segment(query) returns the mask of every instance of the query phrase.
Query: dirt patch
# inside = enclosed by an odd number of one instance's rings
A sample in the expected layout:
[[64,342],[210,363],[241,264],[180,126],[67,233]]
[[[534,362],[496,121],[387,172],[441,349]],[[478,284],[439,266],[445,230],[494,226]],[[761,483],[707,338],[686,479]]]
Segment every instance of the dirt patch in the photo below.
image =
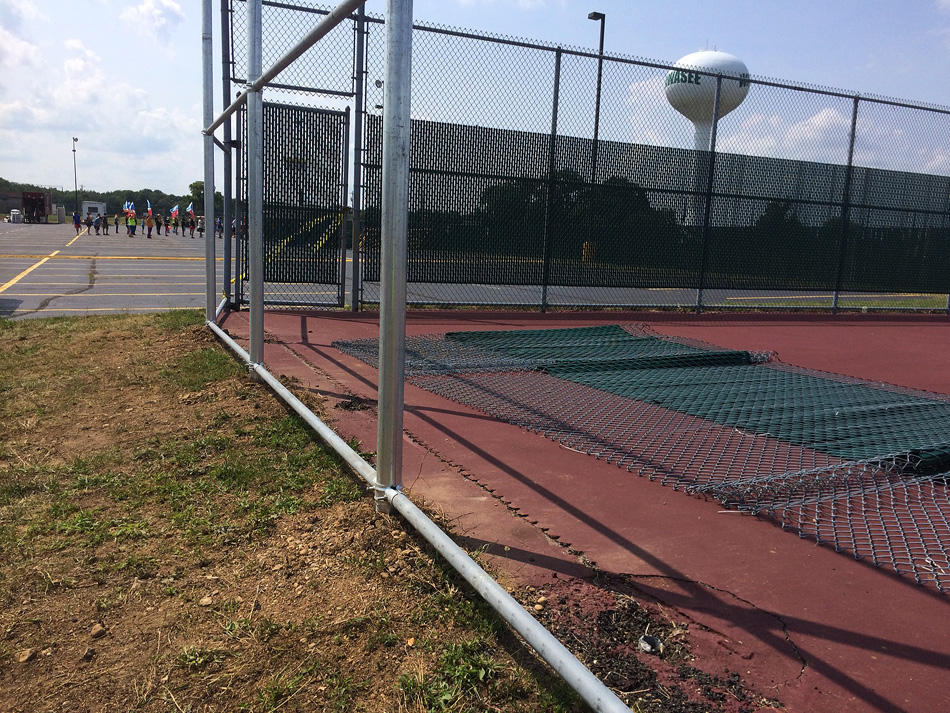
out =
[[526,593],[522,598],[523,604],[583,662],[627,703],[637,711],[664,713],[695,713],[712,710],[739,713],[782,709],[779,702],[764,698],[747,687],[739,674],[727,672],[724,678],[699,669],[689,647],[691,621],[672,618],[670,611],[653,604],[622,577],[602,575],[590,580],[556,580],[550,585]]

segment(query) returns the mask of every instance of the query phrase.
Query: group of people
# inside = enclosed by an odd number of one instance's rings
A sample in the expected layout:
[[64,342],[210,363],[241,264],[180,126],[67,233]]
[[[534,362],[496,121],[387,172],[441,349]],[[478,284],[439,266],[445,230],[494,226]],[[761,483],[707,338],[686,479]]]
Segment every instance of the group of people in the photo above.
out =
[[[193,240],[196,230],[202,238],[205,230],[204,217],[191,215],[187,218],[180,218],[176,215],[172,217],[157,215],[153,217],[150,213],[140,220],[134,211],[129,211],[120,219],[119,213],[115,214],[112,219],[115,235],[119,234],[120,220],[126,228],[127,236],[135,237],[137,228],[141,225],[141,231],[148,239],[152,238],[153,228],[157,235],[161,235],[164,227],[164,234],[169,236],[169,231],[177,235],[180,227],[182,237],[188,231]],[[82,230],[84,224],[90,235],[94,229],[96,235],[109,235],[110,217],[98,214],[94,217],[88,214],[84,221],[77,210],[72,217],[77,236]],[[221,219],[218,218],[215,225],[217,237],[221,237]]]

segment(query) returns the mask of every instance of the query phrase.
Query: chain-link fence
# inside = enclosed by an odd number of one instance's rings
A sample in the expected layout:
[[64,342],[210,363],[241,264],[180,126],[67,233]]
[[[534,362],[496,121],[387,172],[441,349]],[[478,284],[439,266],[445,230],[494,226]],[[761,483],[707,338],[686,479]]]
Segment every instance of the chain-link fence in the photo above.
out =
[[[692,340],[658,335],[642,324],[561,329],[465,332],[409,336],[406,341],[408,382],[542,435],[566,446],[675,488],[712,497],[727,506],[773,519],[788,529],[946,592],[950,587],[950,502],[946,487],[950,462],[950,397],[786,365],[768,353],[729,350]],[[377,339],[334,342],[336,347],[374,366],[379,361]]]
[[[674,67],[629,57],[603,56],[599,115],[595,115],[599,55],[587,51],[417,24],[413,47],[413,132],[409,251],[409,300],[421,304],[606,305],[617,306],[946,309],[950,282],[950,110],[749,77],[748,99],[717,124],[717,142],[713,153],[693,149],[693,126],[668,105],[663,88]],[[378,298],[379,94],[367,101],[365,266],[362,299],[371,303]],[[382,76],[382,41],[367,44],[367,76]],[[717,76],[696,71],[697,81],[717,82]]]
[[[708,116],[715,129],[711,151],[696,151],[693,126],[667,103],[665,89],[670,77],[721,86],[737,80],[636,58],[417,23],[413,34],[408,299],[413,304],[476,304],[538,306],[591,306],[828,309],[948,309],[950,289],[950,109],[746,76],[746,99],[726,116]],[[353,192],[362,198],[364,227],[355,255],[358,303],[379,301],[382,114],[385,43],[383,20],[373,16],[336,27],[325,47],[307,52],[268,94],[293,93],[297,100],[338,110],[347,105],[365,113],[364,130],[352,140],[364,177]],[[299,19],[327,9],[298,1],[264,3],[264,59],[280,56],[307,28]],[[234,83],[240,83],[246,58],[245,1],[232,0]],[[357,94],[355,76],[365,77],[365,91]],[[355,66],[358,45],[363,52],[363,67]]]

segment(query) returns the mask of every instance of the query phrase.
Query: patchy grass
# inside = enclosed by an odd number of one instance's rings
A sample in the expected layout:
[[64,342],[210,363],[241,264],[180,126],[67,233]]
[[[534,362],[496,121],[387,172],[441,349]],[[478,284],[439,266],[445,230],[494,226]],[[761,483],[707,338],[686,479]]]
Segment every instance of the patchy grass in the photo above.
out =
[[[570,711],[584,708],[475,597],[394,519],[374,512],[371,496],[313,436],[212,339],[199,312],[0,322],[0,710],[197,711]],[[321,408],[311,395],[300,392],[314,411]]]

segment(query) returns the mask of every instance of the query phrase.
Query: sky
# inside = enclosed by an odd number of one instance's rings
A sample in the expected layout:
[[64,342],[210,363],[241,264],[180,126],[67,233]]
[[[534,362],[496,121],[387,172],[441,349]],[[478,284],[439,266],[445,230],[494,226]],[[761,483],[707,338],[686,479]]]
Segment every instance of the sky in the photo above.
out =
[[[189,183],[202,178],[201,0],[0,0],[0,176],[11,180],[73,188],[73,137],[78,137],[75,158],[78,184],[95,191],[152,188],[175,194],[187,193]],[[718,0],[670,0],[662,2],[635,0],[415,0],[414,19],[438,24],[597,50],[599,23],[586,19],[591,10],[605,13],[605,52],[669,62],[700,49],[719,49],[741,57],[753,75],[941,105],[950,105],[950,0]],[[215,113],[221,111],[219,0],[211,0],[215,10]],[[369,0],[368,12],[384,14],[383,0]]]

